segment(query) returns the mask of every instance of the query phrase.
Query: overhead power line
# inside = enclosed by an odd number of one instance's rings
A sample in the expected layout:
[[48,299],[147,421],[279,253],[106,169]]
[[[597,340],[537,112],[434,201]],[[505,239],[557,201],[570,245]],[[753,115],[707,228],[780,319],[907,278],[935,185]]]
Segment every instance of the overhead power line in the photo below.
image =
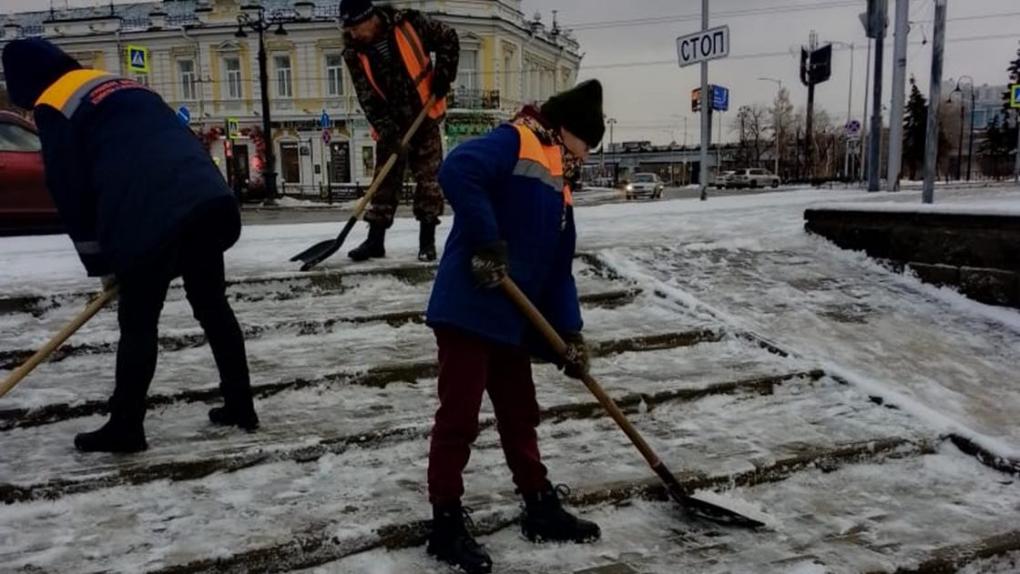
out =
[[[636,61],[601,64],[582,64],[581,69],[585,70],[668,65],[677,65],[676,57],[669,59]],[[947,45],[961,43],[987,41],[1005,39],[1014,39],[1019,36],[1015,33],[1005,33],[1001,34],[962,37],[945,40]],[[783,51],[763,52],[744,54],[736,54],[729,56],[726,60],[741,60],[762,59],[792,55],[790,50]],[[850,47],[833,45],[833,51],[847,51]],[[909,44],[919,46],[924,45],[919,40]]]
[[[757,8],[712,12],[713,19],[722,18],[731,18],[761,15],[778,14],[808,11],[813,11],[860,6],[860,1],[854,0],[837,0],[826,2],[815,2],[811,4],[791,4]],[[668,16],[648,17],[625,20],[612,20],[576,23],[562,26],[565,28],[576,31],[659,24],[689,21],[700,21],[702,15],[698,12]]]

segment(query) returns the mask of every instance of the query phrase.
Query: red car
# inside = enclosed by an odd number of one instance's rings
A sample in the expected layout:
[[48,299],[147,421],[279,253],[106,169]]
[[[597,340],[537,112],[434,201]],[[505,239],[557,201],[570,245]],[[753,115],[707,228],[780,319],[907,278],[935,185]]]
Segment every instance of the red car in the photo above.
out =
[[62,227],[58,214],[46,188],[40,142],[34,124],[11,112],[0,111],[0,236],[57,233],[62,233]]

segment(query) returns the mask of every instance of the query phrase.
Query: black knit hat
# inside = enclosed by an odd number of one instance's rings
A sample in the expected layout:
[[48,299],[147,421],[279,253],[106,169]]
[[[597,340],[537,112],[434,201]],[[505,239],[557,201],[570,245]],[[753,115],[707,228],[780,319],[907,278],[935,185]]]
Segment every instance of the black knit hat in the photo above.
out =
[[370,18],[374,13],[375,9],[371,0],[342,0],[340,6],[340,19],[344,27],[352,27]]
[[541,113],[554,128],[562,127],[581,139],[592,148],[597,148],[605,132],[603,108],[603,90],[598,80],[588,80],[566,91],[554,95],[541,106]]
[[19,107],[26,109],[34,108],[36,100],[55,82],[68,72],[82,68],[78,62],[55,45],[41,38],[13,40],[3,49],[2,60],[10,100]]

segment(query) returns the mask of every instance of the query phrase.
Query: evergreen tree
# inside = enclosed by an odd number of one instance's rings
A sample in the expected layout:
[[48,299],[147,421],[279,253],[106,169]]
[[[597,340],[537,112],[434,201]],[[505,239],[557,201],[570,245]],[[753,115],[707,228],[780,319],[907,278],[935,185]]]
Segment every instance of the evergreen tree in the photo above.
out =
[[914,79],[911,78],[911,92],[909,97],[904,121],[903,162],[911,180],[917,180],[918,171],[924,166],[924,160],[927,126],[928,105],[926,100],[918,88]]
[[[1018,135],[1018,130],[1020,130],[1020,109],[1014,109],[1012,112],[1014,121],[1010,129],[1008,122],[1006,125],[1007,138],[1010,143],[1008,149],[1020,153],[1020,149],[1017,149]],[[1011,84],[1020,84],[1020,47],[1018,47],[1016,59],[1011,62],[1007,69]],[[1006,105],[1009,106],[1010,102],[1010,94],[1006,93]]]
[[997,179],[1003,177],[1008,171],[1008,163],[1010,152],[1015,144],[1014,134],[1007,129],[1003,129],[1001,115],[997,115],[989,122],[984,139],[979,146],[980,162],[982,172]]

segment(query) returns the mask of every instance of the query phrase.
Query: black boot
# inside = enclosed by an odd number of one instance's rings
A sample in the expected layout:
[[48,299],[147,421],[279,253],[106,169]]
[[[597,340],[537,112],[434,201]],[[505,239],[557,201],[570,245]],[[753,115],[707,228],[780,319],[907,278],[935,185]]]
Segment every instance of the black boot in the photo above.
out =
[[134,453],[147,450],[147,444],[142,423],[132,424],[124,423],[112,417],[107,423],[96,431],[77,434],[74,440],[75,447],[80,451],[87,452]]
[[430,262],[437,260],[437,254],[435,244],[435,237],[436,223],[432,222],[422,222],[420,226],[419,245],[419,249],[418,260],[422,262]]
[[460,568],[468,574],[486,574],[491,572],[492,566],[491,558],[475,540],[467,529],[470,519],[464,508],[460,504],[444,507],[434,506],[432,527],[427,546],[427,552],[439,560]]
[[386,229],[384,225],[376,223],[370,223],[369,231],[367,239],[360,245],[348,253],[351,260],[358,261],[365,261],[371,258],[380,258],[385,257],[385,249],[384,244]]
[[546,487],[537,493],[524,495],[525,509],[521,521],[523,535],[533,542],[573,542],[580,543],[597,541],[600,537],[600,528],[595,523],[577,518],[564,509],[559,498],[559,494],[569,495],[569,489],[564,485],[559,485],[555,488],[547,482]]
[[233,405],[226,405],[222,407],[216,407],[211,409],[208,414],[210,421],[214,424],[222,426],[236,426],[249,432],[255,431],[259,426],[259,419],[253,407],[250,404],[245,407],[240,407]]

